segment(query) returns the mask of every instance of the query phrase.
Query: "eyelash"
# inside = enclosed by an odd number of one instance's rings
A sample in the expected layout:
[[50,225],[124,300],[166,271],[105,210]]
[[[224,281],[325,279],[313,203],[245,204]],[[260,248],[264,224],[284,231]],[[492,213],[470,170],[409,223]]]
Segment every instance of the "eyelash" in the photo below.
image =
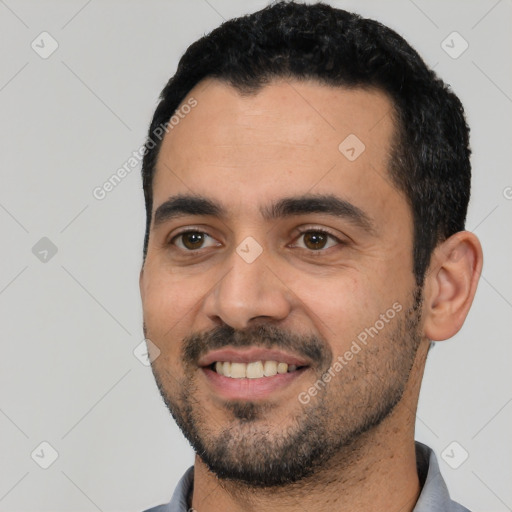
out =
[[[303,229],[298,229],[298,235],[295,240],[308,233],[320,233],[325,235],[336,241],[338,245],[345,245],[345,243],[337,237],[330,232],[322,228],[307,228]],[[173,236],[168,243],[168,245],[175,245],[175,241],[180,237],[189,234],[202,234],[208,237],[214,239],[209,234],[203,231],[194,229],[188,229]],[[325,249],[320,249],[316,250],[300,248],[309,252],[312,254],[318,253],[319,255],[332,247]],[[190,253],[201,251],[204,248],[200,248],[196,250],[192,250],[179,248],[177,249]]]

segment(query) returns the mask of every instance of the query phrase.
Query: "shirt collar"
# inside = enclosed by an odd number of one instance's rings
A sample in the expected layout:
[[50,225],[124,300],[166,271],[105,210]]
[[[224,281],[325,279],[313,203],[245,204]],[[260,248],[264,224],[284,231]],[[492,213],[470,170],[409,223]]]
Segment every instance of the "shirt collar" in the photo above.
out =
[[415,445],[416,449],[417,470],[422,488],[420,495],[412,512],[470,512],[465,508],[451,500],[446,484],[441,474],[436,455],[433,450],[426,445],[416,441]]

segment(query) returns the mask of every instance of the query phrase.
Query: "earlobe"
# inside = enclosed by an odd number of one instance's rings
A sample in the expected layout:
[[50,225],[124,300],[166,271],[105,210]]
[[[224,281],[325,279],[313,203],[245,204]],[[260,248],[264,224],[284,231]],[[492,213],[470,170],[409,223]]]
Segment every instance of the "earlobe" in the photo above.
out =
[[483,256],[481,246],[477,237],[471,232],[463,231],[455,234],[439,245],[433,253],[430,266],[425,279],[424,322],[424,333],[427,338],[434,341],[439,341],[447,339],[455,335],[461,328],[467,315],[474,298],[483,263]]

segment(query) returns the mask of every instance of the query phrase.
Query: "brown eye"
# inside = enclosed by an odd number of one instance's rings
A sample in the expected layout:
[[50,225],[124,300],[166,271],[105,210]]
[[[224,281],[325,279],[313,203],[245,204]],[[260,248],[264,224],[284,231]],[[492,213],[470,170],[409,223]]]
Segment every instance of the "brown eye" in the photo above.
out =
[[327,243],[328,239],[329,239],[329,235],[321,232],[308,232],[304,234],[304,243],[307,248],[313,250],[323,249]]
[[175,245],[184,250],[192,251],[200,249],[204,247],[205,243],[209,242],[209,245],[215,245],[213,240],[208,234],[197,231],[187,231],[189,232],[184,232],[178,235],[172,239],[171,243]]
[[294,246],[312,251],[320,251],[341,244],[340,240],[326,231],[318,230],[309,230],[301,232]]
[[192,250],[200,248],[204,241],[204,233],[195,233],[187,233],[182,235],[182,239],[184,246],[188,249]]

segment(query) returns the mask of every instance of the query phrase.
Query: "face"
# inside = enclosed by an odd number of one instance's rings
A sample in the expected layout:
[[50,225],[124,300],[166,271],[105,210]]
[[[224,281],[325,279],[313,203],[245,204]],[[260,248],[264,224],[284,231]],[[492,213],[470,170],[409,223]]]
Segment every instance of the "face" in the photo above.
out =
[[382,93],[370,90],[334,88],[312,82],[275,82],[245,97],[227,85],[211,79],[198,85],[184,102],[194,99],[197,103],[164,137],[153,183],[153,213],[147,255],[140,279],[145,335],[161,352],[152,362],[153,373],[165,403],[203,462],[221,478],[233,479],[254,486],[275,486],[297,481],[313,472],[387,418],[403,397],[420,339],[419,303],[412,268],[412,217],[405,197],[392,184],[387,171],[394,128],[391,103]]

